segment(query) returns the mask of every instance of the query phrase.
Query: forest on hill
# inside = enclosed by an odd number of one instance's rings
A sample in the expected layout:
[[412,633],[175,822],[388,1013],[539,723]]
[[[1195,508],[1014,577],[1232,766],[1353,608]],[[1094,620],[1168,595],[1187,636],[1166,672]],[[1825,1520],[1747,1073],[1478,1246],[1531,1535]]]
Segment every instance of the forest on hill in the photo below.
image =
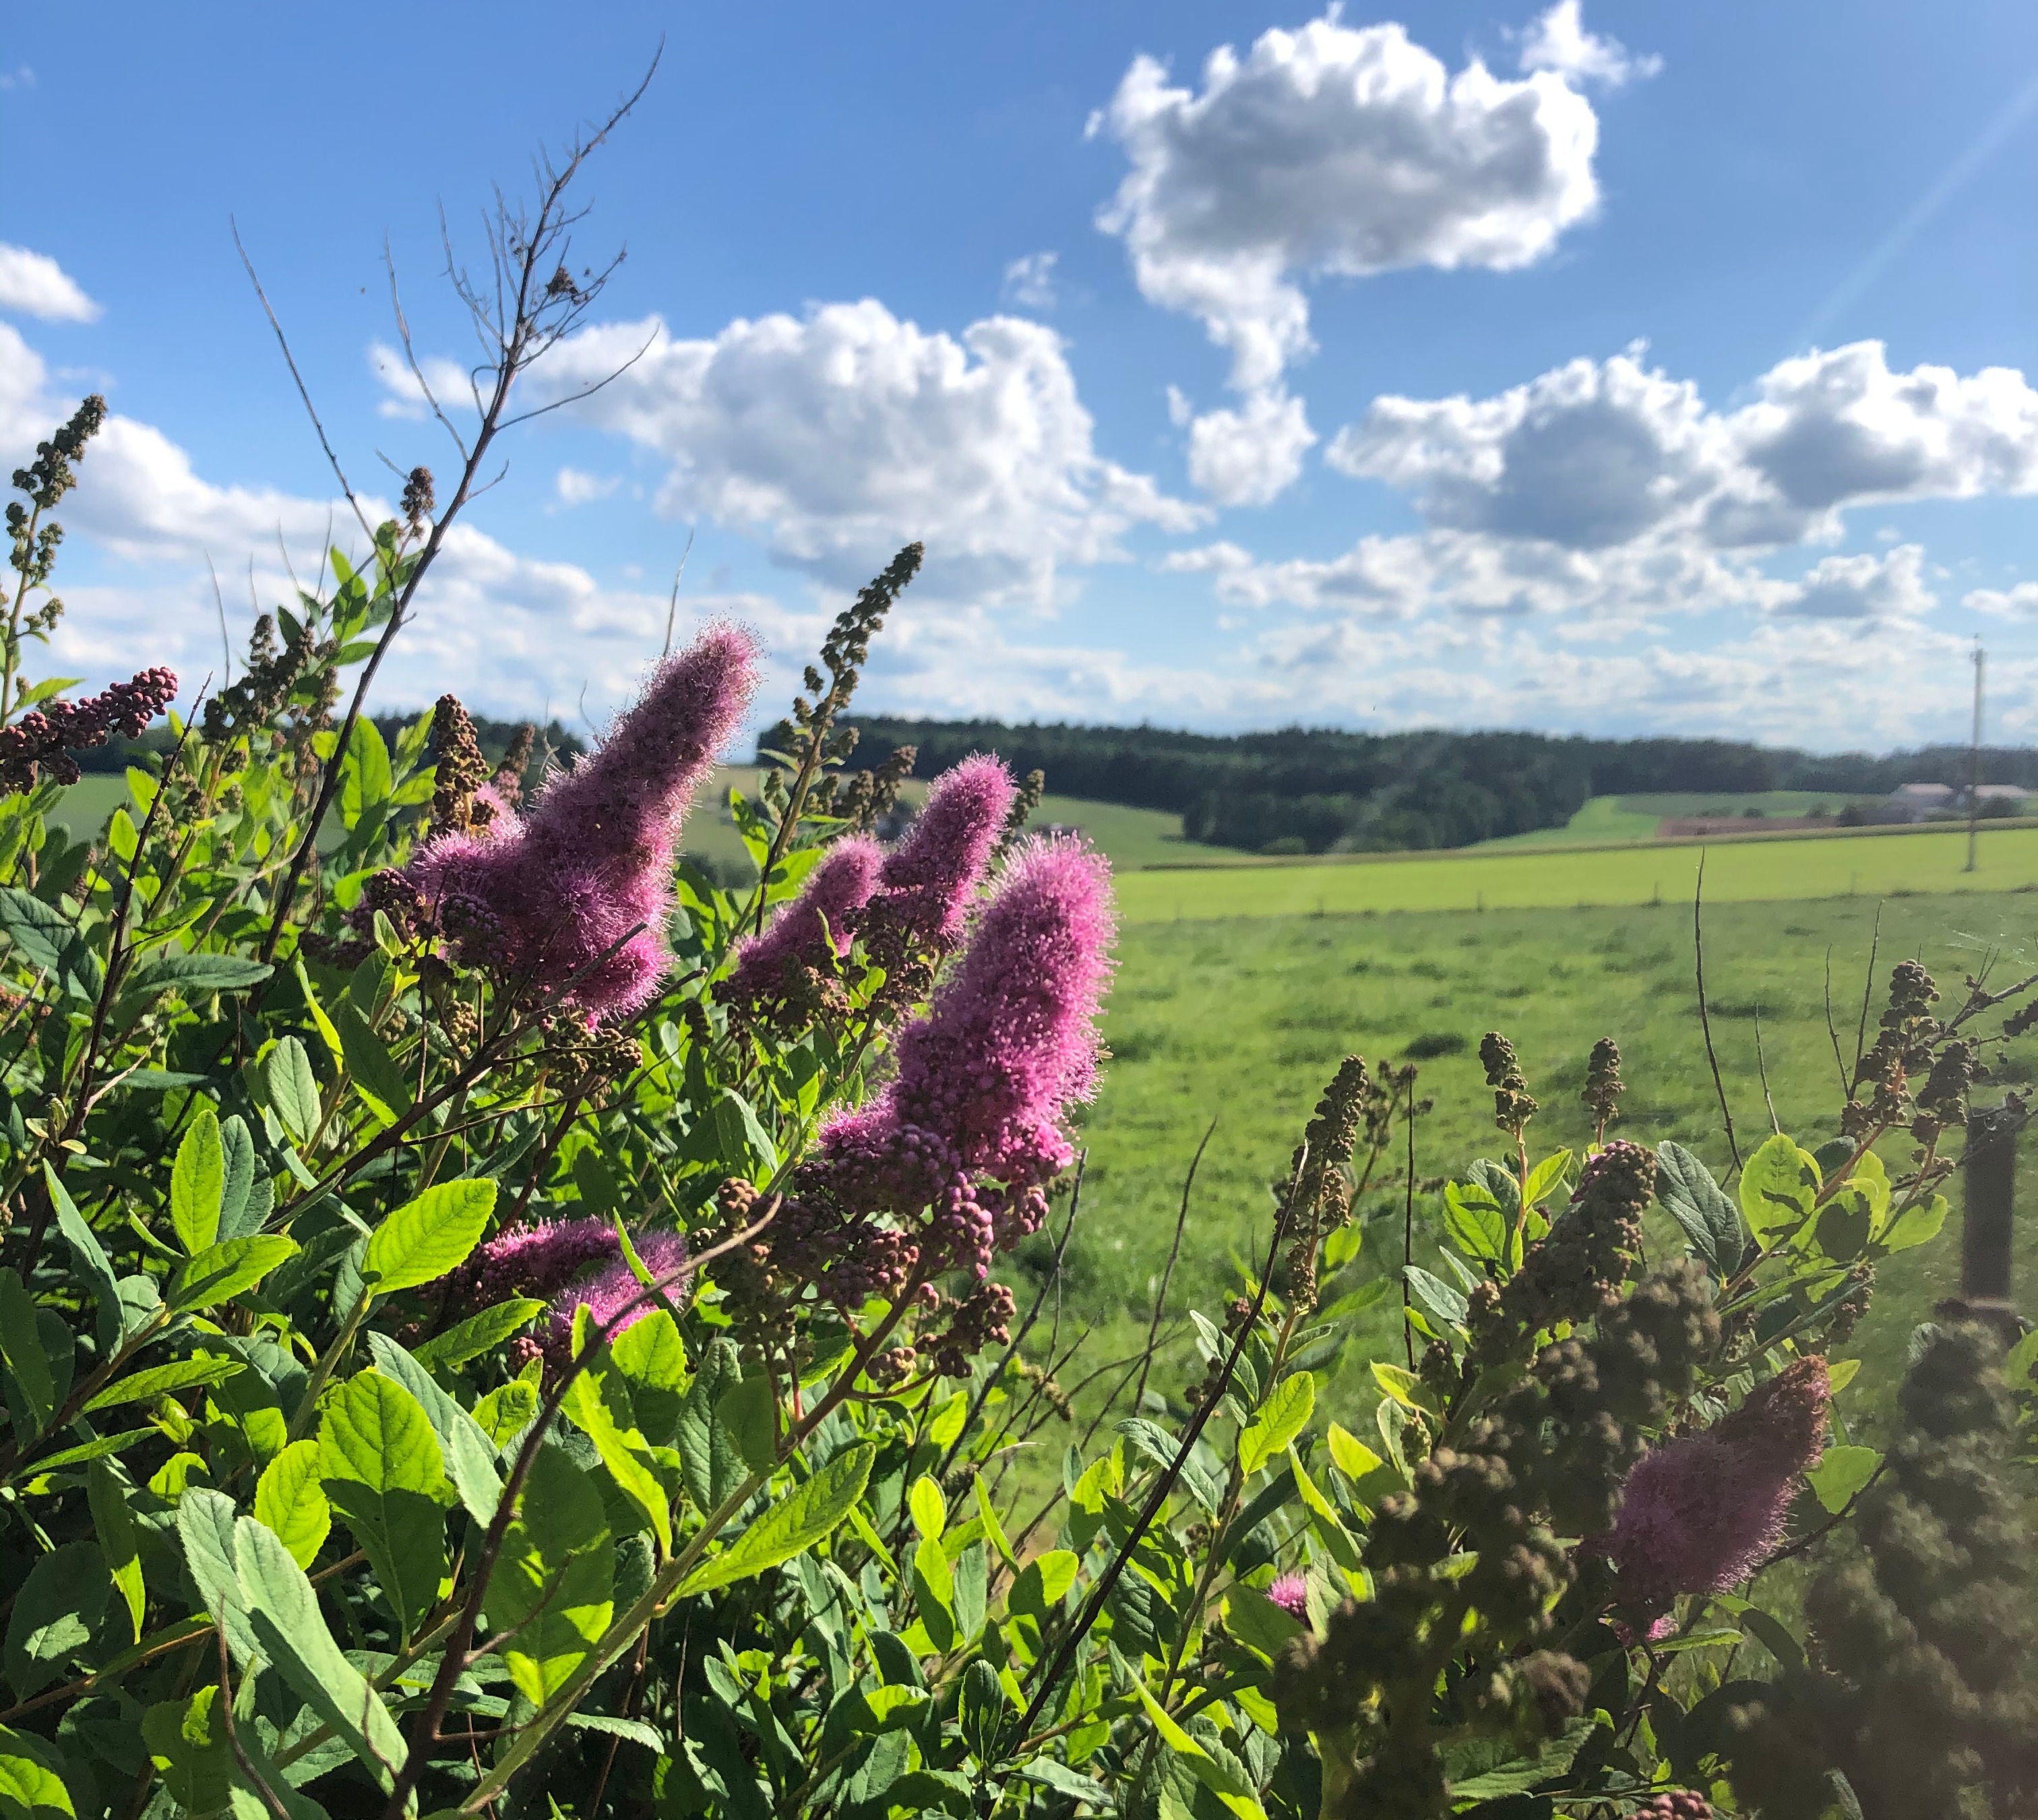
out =
[[[1885,795],[1905,782],[1965,783],[1971,757],[1965,747],[1941,746],[1884,754],[1824,754],[1728,741],[1666,738],[1610,740],[1512,732],[1420,731],[1377,734],[1301,727],[1233,735],[1201,734],[1159,728],[923,719],[871,715],[855,719],[860,737],[849,765],[874,768],[901,744],[918,748],[917,775],[932,776],[972,751],[994,751],[1020,774],[1039,768],[1055,794],[1180,813],[1190,840],[1257,851],[1381,851],[1449,847],[1563,825],[1591,797],[1665,791],[1748,794],[1773,790],[1830,791],[1838,798]],[[1985,749],[1983,779],[2038,787],[2038,750]]]

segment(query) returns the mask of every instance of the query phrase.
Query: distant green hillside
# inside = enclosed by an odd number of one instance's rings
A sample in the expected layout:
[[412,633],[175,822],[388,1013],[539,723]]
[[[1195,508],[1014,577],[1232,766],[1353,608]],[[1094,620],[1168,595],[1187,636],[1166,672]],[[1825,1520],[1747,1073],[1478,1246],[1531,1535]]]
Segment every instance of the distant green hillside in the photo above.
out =
[[1862,799],[1843,792],[1781,790],[1757,792],[1655,792],[1592,798],[1564,825],[1477,844],[1479,851],[1650,840],[1665,818],[1730,817],[1747,820],[1752,830],[1769,817],[1801,817],[1821,809],[1835,813],[1847,803]]

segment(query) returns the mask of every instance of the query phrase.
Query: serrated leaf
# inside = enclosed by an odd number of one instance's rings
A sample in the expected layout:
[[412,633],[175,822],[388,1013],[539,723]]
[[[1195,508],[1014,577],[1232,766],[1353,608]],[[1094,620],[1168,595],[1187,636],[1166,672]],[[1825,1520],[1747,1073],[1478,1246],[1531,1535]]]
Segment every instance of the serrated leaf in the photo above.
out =
[[561,1406],[563,1414],[593,1443],[603,1463],[623,1492],[644,1511],[658,1540],[661,1560],[669,1558],[672,1548],[669,1495],[652,1464],[649,1446],[635,1422],[625,1382],[602,1352],[571,1380]]
[[744,1533],[728,1549],[697,1568],[680,1589],[680,1596],[690,1596],[754,1576],[805,1550],[833,1531],[863,1494],[877,1449],[868,1443],[852,1447],[823,1466]]
[[493,1211],[498,1192],[495,1181],[481,1177],[438,1184],[391,1214],[370,1238],[362,1263],[362,1272],[379,1294],[388,1294],[438,1280],[462,1265],[477,1245]]
[[438,1444],[419,1401],[397,1382],[377,1371],[362,1371],[336,1388],[323,1403],[318,1434],[320,1474],[328,1497],[366,1554],[407,1644],[435,1601],[445,1568],[443,1508],[448,1490]]
[[51,1363],[40,1334],[35,1303],[13,1268],[0,1268],[0,1354],[26,1403],[37,1431],[47,1424],[55,1409],[55,1388]]
[[1463,1325],[1468,1314],[1468,1301],[1464,1295],[1427,1270],[1413,1265],[1404,1267],[1404,1276],[1415,1302],[1441,1330]]
[[322,1111],[320,1091],[308,1053],[301,1041],[293,1034],[282,1037],[267,1061],[267,1086],[271,1102],[293,1140],[302,1146],[319,1128]]
[[72,1253],[78,1273],[92,1294],[95,1306],[95,1328],[101,1356],[112,1357],[123,1334],[124,1314],[117,1277],[104,1249],[51,1166],[47,1162],[43,1166],[45,1189],[55,1211],[59,1229]]
[[188,998],[219,992],[242,992],[266,980],[274,969],[268,965],[233,954],[211,953],[186,954],[160,950],[138,966],[127,992],[157,992],[173,988]]
[[254,1516],[276,1534],[300,1567],[309,1569],[330,1531],[332,1511],[320,1477],[319,1444],[308,1438],[288,1444],[271,1461],[258,1481],[254,1505]]
[[97,1458],[89,1464],[87,1479],[88,1501],[94,1534],[115,1590],[122,1596],[131,1616],[133,1640],[140,1641],[146,1599],[136,1529],[128,1499],[132,1489],[122,1473],[107,1458]]
[[242,1517],[234,1526],[234,1553],[240,1592],[262,1653],[327,1725],[348,1742],[358,1760],[385,1792],[392,1787],[394,1767],[403,1761],[407,1746],[377,1692],[347,1659],[325,1624],[315,1589],[279,1538],[252,1518]]
[[278,1233],[225,1240],[194,1255],[174,1272],[168,1283],[167,1303],[175,1313],[189,1313],[226,1301],[247,1291],[299,1250],[297,1245],[288,1237]]
[[922,1474],[914,1481],[908,1495],[909,1511],[915,1529],[920,1538],[938,1542],[946,1526],[948,1506],[938,1484],[930,1476]]
[[1922,1201],[1901,1211],[1879,1237],[1878,1242],[1888,1252],[1893,1253],[1922,1245],[1937,1237],[1945,1221],[1949,1208],[1946,1196],[1935,1194],[1929,1201]]
[[526,1698],[539,1706],[572,1678],[608,1628],[612,1617],[615,1550],[600,1493],[559,1446],[546,1443],[535,1455],[487,1593],[487,1617],[492,1632],[516,1632],[502,1650],[513,1681]]
[[106,1386],[86,1403],[84,1412],[88,1414],[119,1405],[149,1399],[197,1386],[210,1387],[222,1382],[245,1368],[240,1361],[230,1358],[206,1357],[178,1360],[141,1371]]
[[190,1486],[176,1500],[176,1526],[185,1562],[203,1607],[214,1624],[223,1625],[234,1660],[244,1666],[260,1653],[260,1647],[251,1626],[238,1576],[235,1540],[236,1508],[233,1499],[206,1486]]
[[4,1642],[6,1675],[17,1699],[26,1700],[62,1675],[72,1658],[89,1644],[105,1605],[111,1583],[98,1547],[89,1541],[69,1542],[36,1559],[14,1595]]
[[1717,1280],[1724,1280],[1738,1268],[1744,1245],[1741,1217],[1732,1200],[1721,1190],[1701,1161],[1689,1149],[1669,1141],[1657,1148],[1657,1199],[1684,1230],[1692,1254],[1700,1258]]
[[1766,1140],[1747,1162],[1739,1186],[1740,1207],[1752,1232],[1766,1250],[1798,1230],[1810,1218],[1821,1179],[1816,1161],[1786,1135],[1778,1134]]
[[199,1108],[179,1147],[172,1174],[170,1204],[172,1226],[188,1255],[194,1256],[214,1245],[218,1239],[225,1182],[225,1159],[218,1117],[210,1105]]
[[547,1306],[542,1302],[521,1295],[506,1300],[464,1320],[449,1329],[419,1344],[412,1356],[426,1368],[456,1370],[472,1359],[503,1344],[521,1331]]
[[1308,1423],[1313,1409],[1314,1382],[1310,1373],[1297,1371],[1273,1389],[1238,1440],[1238,1462],[1241,1472],[1248,1476],[1261,1469],[1271,1458],[1284,1450]]
[[73,1799],[52,1761],[49,1746],[41,1740],[0,1727],[0,1804],[10,1820],[77,1820]]
[[1326,1439],[1332,1462],[1347,1479],[1356,1482],[1384,1464],[1381,1456],[1335,1422],[1328,1427]]
[[1508,1228],[1498,1203],[1483,1184],[1453,1181],[1445,1185],[1444,1225],[1453,1242],[1464,1254],[1494,1263],[1501,1260]]
[[1867,1485],[1884,1458],[1880,1450],[1862,1446],[1835,1446],[1828,1447],[1818,1463],[1806,1472],[1805,1477],[1822,1506],[1830,1513],[1838,1514]]
[[393,1060],[385,1045],[349,996],[340,1000],[331,1017],[341,1041],[347,1070],[365,1103],[381,1123],[389,1125],[413,1103],[410,1082]]
[[367,1338],[377,1370],[400,1384],[423,1409],[439,1444],[445,1473],[468,1512],[484,1530],[494,1519],[503,1488],[495,1466],[496,1447],[472,1416],[447,1393],[420,1363],[391,1337],[371,1331]]

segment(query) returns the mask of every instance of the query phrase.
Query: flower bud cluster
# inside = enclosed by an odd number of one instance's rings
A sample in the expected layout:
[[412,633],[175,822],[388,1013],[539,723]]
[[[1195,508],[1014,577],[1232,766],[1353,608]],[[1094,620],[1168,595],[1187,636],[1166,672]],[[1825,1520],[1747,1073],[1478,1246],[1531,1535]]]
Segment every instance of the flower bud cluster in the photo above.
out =
[[77,782],[82,773],[70,753],[104,746],[114,734],[136,739],[176,697],[178,681],[173,672],[157,665],[139,672],[127,682],[113,684],[99,695],[74,702],[51,699],[0,731],[0,794],[31,791],[43,775],[63,785]]

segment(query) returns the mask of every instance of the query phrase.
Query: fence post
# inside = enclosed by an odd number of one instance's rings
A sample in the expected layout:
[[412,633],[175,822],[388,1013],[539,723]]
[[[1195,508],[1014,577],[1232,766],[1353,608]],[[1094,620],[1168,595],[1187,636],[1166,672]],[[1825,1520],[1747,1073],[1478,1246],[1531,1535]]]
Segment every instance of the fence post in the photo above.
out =
[[1974,1109],[1969,1114],[1964,1158],[1965,1212],[1963,1230],[1961,1302],[1969,1315],[1999,1326],[2013,1339],[2020,1328],[2012,1296],[2012,1255],[2017,1134],[2026,1120],[2021,1108]]

